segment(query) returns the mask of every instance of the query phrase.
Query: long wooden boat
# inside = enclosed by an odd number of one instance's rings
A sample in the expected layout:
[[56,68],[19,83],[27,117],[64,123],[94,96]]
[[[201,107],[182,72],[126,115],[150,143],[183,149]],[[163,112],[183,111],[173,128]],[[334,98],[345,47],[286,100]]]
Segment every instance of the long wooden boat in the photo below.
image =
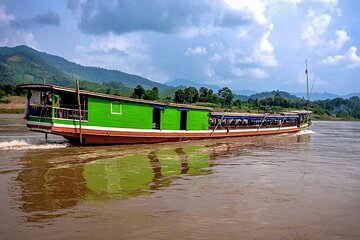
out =
[[79,143],[87,145],[154,143],[170,141],[180,141],[198,139],[234,137],[286,133],[295,132],[310,127],[309,111],[284,112],[276,114],[257,114],[226,112],[214,112],[212,108],[181,104],[167,103],[110,95],[46,84],[24,84],[17,87],[28,91],[26,103],[26,117],[28,129],[62,136],[73,143]]

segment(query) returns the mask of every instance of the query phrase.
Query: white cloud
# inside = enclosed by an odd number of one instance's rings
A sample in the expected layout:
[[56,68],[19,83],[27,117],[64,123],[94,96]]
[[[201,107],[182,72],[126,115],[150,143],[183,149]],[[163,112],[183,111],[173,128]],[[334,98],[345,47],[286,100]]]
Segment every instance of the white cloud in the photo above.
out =
[[245,75],[244,69],[234,67],[231,69],[231,73],[236,76],[241,78],[242,77]]
[[212,56],[211,60],[215,62],[218,62],[222,60],[223,58],[220,54],[216,53]]
[[339,64],[343,63],[347,65],[349,67],[360,67],[360,57],[356,54],[357,48],[353,46],[352,45],[344,55],[342,55],[328,56],[328,57],[322,60],[321,61],[322,64],[331,65]]
[[329,41],[330,46],[338,50],[342,48],[344,44],[350,40],[350,38],[347,33],[346,31],[342,30],[339,31],[336,31],[335,35],[336,33],[337,38],[334,40]]
[[269,75],[265,70],[257,68],[253,68],[255,69],[251,69],[250,72],[255,78],[259,79],[263,79],[268,77]]
[[269,75],[265,70],[258,68],[244,68],[234,67],[231,69],[231,73],[236,76],[240,78],[260,79],[264,79],[268,77],[269,77]]
[[15,20],[15,17],[12,15],[6,13],[5,8],[3,5],[0,5],[0,26],[3,25],[9,25],[11,21]]
[[241,38],[244,38],[248,36],[248,35],[247,31],[243,28],[241,28],[238,36]]
[[216,76],[216,73],[214,69],[209,66],[208,65],[205,69],[204,73],[206,73],[204,74],[210,78],[214,78],[212,77]]
[[270,34],[273,27],[271,24],[269,31],[263,34],[263,36],[260,42],[259,47],[255,52],[254,57],[262,66],[271,67],[277,66],[277,62],[274,53],[274,48],[273,46],[268,39]]
[[88,44],[77,45],[76,50],[83,60],[75,59],[76,61],[89,66],[98,66],[106,68],[120,70],[129,73],[134,73],[158,82],[166,82],[169,76],[153,65],[153,60],[148,51],[148,47],[144,42],[140,33],[131,33],[119,36],[111,33],[106,36],[91,36]]
[[269,28],[270,28],[268,32],[263,33],[261,38],[257,45],[254,47],[252,55],[245,57],[244,60],[245,63],[254,64],[256,64],[263,67],[274,67],[278,65],[277,61],[274,54],[274,48],[272,44],[268,39],[273,28],[273,27],[272,23]]
[[329,10],[334,12],[336,11],[337,13],[338,0],[316,0]]
[[237,10],[241,10],[250,11],[253,15],[253,16],[257,23],[262,24],[266,24],[267,20],[264,14],[264,13],[266,9],[264,1],[258,0],[240,0],[242,1],[236,0],[225,0],[226,3],[232,8]]
[[306,41],[307,44],[311,49],[318,45],[322,42],[321,36],[325,33],[332,19],[332,17],[331,16],[327,14],[323,14],[319,16],[317,16],[313,10],[310,10],[307,16],[307,18],[311,18],[311,21],[306,27],[302,35],[302,39]]
[[187,50],[185,52],[185,56],[199,55],[203,55],[207,54],[207,52],[206,48],[198,46],[194,48],[187,48]]
[[6,9],[6,7],[0,3],[0,45],[3,46],[14,46],[24,44],[34,48],[36,47],[36,43],[34,39],[34,35],[30,32],[25,31],[18,29],[13,29],[11,25],[12,21],[15,21],[16,19],[13,15],[9,14],[7,14]]
[[76,46],[77,49],[86,52],[94,52],[98,51],[107,53],[108,52],[114,50],[126,53],[129,53],[135,50],[145,49],[147,47],[143,43],[139,35],[131,34],[123,35],[119,36],[111,33],[106,36],[98,37],[93,37],[93,39],[87,46],[81,45]]

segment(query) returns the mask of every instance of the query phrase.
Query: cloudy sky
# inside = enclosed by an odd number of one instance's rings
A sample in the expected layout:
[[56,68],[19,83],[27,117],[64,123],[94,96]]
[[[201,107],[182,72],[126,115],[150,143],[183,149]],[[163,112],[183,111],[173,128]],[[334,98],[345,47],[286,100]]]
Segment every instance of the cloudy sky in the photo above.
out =
[[51,1],[47,0],[0,0],[0,46],[13,46],[25,44],[38,50],[57,55],[80,64],[118,70],[143,76],[158,82],[164,82],[179,78],[188,79],[195,82],[228,86],[234,89],[243,89],[260,91],[277,89],[294,92],[303,92],[307,89],[304,72],[306,58],[309,64],[310,80],[315,80],[314,91],[342,94],[360,92],[360,16],[357,12],[360,8],[360,1],[354,0],[200,0],[193,1],[187,0],[64,0]]

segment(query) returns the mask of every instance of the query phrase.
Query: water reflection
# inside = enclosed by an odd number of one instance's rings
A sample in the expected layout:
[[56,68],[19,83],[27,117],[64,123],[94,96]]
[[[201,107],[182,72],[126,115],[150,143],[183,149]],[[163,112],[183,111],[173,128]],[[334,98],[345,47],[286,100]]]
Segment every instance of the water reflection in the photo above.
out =
[[21,203],[21,210],[27,213],[33,213],[27,217],[29,221],[37,221],[46,218],[51,218],[63,214],[56,211],[59,210],[72,207],[82,200],[89,190],[84,183],[83,170],[82,166],[62,167],[58,167],[51,164],[44,168],[43,167],[39,168],[30,163],[25,166],[24,171],[21,171],[16,179],[20,183],[21,189],[20,201]]
[[[16,179],[20,186],[21,194],[19,198],[21,210],[29,215],[27,220],[34,222],[58,216],[64,214],[61,210],[73,207],[82,201],[96,201],[110,199],[126,199],[137,196],[151,194],[156,190],[169,185],[182,174],[193,175],[207,174],[211,172],[209,168],[211,158],[209,153],[202,151],[201,146],[191,146],[177,147],[158,145],[155,150],[134,148],[119,154],[118,150],[112,152],[108,149],[94,148],[82,148],[91,151],[79,152],[74,147],[66,154],[61,154],[60,150],[56,149],[39,154],[28,152],[24,155],[22,163],[23,167]],[[105,157],[100,156],[103,152]],[[73,158],[76,153],[77,158]]]
[[120,199],[124,199],[140,195],[146,195],[162,187],[169,186],[171,182],[182,174],[195,175],[206,174],[210,172],[209,167],[210,154],[199,151],[199,147],[189,146],[182,148],[169,148],[159,149],[156,151],[152,150],[147,153],[130,155],[123,157],[116,157],[88,163],[83,166],[84,170],[84,175],[87,187],[90,191],[85,198],[94,200],[115,198]]
[[309,139],[309,135],[287,135],[283,136],[255,137],[231,139],[224,139],[216,141],[199,141],[177,144],[164,144],[136,146],[98,147],[55,149],[35,153],[31,151],[26,152],[22,159],[22,169],[16,179],[20,186],[19,209],[28,214],[27,221],[34,222],[49,219],[66,213],[82,201],[100,201],[112,199],[127,199],[138,196],[151,194],[169,186],[177,179],[183,176],[195,176],[211,174],[214,166],[222,163],[216,163],[217,159],[240,157],[248,158],[260,151],[264,153],[274,151],[280,147],[286,150],[296,151],[305,146]]

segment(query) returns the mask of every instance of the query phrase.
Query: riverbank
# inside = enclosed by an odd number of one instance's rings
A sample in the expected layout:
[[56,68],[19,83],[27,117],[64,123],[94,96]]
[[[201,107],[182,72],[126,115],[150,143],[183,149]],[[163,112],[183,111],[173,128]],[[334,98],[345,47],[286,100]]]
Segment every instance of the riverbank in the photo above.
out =
[[18,114],[24,113],[25,97],[21,96],[9,96],[0,100],[0,113],[7,114],[11,113]]

